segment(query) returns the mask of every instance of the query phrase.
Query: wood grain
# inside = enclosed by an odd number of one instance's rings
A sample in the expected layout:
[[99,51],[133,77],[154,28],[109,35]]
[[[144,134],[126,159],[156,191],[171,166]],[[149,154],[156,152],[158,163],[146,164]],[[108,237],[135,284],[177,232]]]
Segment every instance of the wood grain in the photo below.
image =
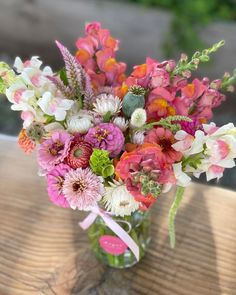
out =
[[85,215],[69,209],[58,208],[48,201],[44,179],[37,176],[37,167],[34,155],[27,157],[18,148],[14,141],[0,140],[0,214],[1,218],[0,227],[0,295],[25,295],[44,294],[49,295],[60,294],[108,294],[121,295],[125,294],[198,295],[236,294],[236,193],[220,188],[194,184],[188,188],[178,215],[176,224],[177,230],[177,244],[174,251],[169,248],[167,233],[167,215],[169,207],[173,199],[173,192],[160,198],[153,210],[152,242],[144,259],[136,266],[130,269],[122,270],[114,270],[99,264],[89,249],[86,233],[81,230],[77,224]]

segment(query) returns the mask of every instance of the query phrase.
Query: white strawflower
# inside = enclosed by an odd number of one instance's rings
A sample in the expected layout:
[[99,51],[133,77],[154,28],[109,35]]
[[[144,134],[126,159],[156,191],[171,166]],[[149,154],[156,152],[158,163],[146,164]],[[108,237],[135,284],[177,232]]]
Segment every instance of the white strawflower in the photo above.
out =
[[86,112],[82,110],[80,111],[79,111],[77,115],[74,115],[68,118],[67,121],[67,130],[72,133],[74,133],[78,132],[83,134],[87,132],[93,125],[92,120],[93,122],[93,117]]
[[111,94],[102,94],[101,96],[100,94],[93,105],[94,107],[94,111],[102,116],[106,115],[109,111],[111,115],[113,115],[119,112],[122,106],[121,101],[118,96],[114,96]]
[[128,127],[128,121],[123,117],[116,117],[113,121],[113,123],[119,127],[122,132],[125,132]]
[[132,135],[131,140],[132,143],[140,145],[143,144],[144,140],[144,132],[143,132],[139,131],[141,132],[136,132]]
[[130,215],[139,208],[139,202],[135,201],[134,197],[129,193],[125,185],[122,183],[116,181],[112,182],[109,182],[110,187],[105,187],[106,191],[103,200],[105,204],[106,209],[110,212],[116,216],[119,216],[123,217],[127,215]]
[[131,122],[130,120],[131,126],[132,127],[139,128],[141,127],[146,123],[147,117],[145,109],[139,108],[138,108],[132,113],[131,118]]

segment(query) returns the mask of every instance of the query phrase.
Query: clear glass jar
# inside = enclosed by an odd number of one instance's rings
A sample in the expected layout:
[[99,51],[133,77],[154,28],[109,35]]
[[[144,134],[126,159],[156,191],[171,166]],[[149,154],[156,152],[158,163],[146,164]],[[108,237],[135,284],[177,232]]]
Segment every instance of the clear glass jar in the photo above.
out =
[[[134,265],[138,262],[133,253],[127,246],[123,241],[121,241],[111,229],[107,227],[102,218],[98,216],[95,221],[90,227],[88,231],[89,240],[90,240],[91,247],[97,258],[107,265],[116,268],[125,268],[130,267]],[[145,252],[150,241],[150,229],[151,219],[150,210],[143,212],[138,211],[133,213],[131,216],[119,217],[112,217],[131,237],[135,241],[139,247],[140,255],[140,259],[144,256]]]

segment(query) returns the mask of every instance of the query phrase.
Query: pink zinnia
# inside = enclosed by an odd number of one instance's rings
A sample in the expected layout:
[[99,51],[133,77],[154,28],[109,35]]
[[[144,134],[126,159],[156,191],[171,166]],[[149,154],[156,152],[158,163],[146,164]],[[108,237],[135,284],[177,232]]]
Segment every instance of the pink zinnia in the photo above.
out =
[[41,167],[49,171],[54,168],[54,166],[60,163],[64,160],[68,153],[72,139],[73,137],[69,134],[67,132],[61,131],[57,131],[52,134],[51,138],[44,141],[40,146],[38,152],[38,161]]
[[123,134],[121,130],[115,124],[111,123],[102,123],[94,127],[89,129],[89,130],[85,137],[85,141],[89,143],[94,147],[109,151],[111,157],[115,157],[119,155],[119,154],[122,150],[124,146],[125,139]]
[[158,144],[161,148],[166,163],[173,163],[181,160],[182,156],[182,154],[173,149],[172,144],[174,144],[175,140],[174,136],[170,130],[162,128],[163,127],[159,127],[155,129],[153,129],[145,136],[144,143]]
[[66,208],[70,207],[62,191],[62,187],[64,182],[64,178],[65,174],[69,172],[71,169],[68,165],[62,164],[58,164],[60,165],[55,166],[55,168],[48,173],[47,178],[48,190],[48,194],[50,199],[55,205]]
[[65,176],[63,187],[63,192],[69,204],[72,209],[77,209],[87,211],[97,204],[97,203],[101,198],[102,194],[104,193],[103,178],[94,174],[89,168],[84,169],[78,168],[79,169],[69,171]]

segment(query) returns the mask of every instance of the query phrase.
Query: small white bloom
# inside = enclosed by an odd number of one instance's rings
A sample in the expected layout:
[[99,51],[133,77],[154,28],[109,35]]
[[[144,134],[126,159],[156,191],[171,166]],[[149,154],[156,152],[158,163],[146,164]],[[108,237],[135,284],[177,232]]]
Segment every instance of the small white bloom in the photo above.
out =
[[44,126],[46,131],[46,132],[51,133],[57,130],[64,130],[64,128],[60,123],[56,122],[51,122],[53,123],[50,123]]
[[139,108],[138,108],[132,113],[131,118],[130,124],[131,122],[131,127],[138,128],[142,127],[146,122],[147,118],[147,117],[145,109]]
[[78,132],[83,134],[87,132],[92,126],[92,124],[91,120],[87,117],[81,117],[77,115],[75,115],[71,117],[67,120],[67,129],[69,132],[74,133]]
[[128,121],[123,117],[116,117],[113,121],[113,123],[119,127],[122,132],[125,132],[127,130],[128,126]]
[[14,65],[13,65],[16,69],[18,73],[20,73],[26,68],[33,67],[31,68],[39,69],[42,64],[42,61],[39,60],[39,57],[35,56],[34,55],[31,59],[24,62],[23,63],[20,57],[16,57],[15,60]]
[[133,144],[137,144],[139,145],[143,144],[144,140],[144,132],[143,132],[139,131],[141,132],[136,132],[132,135],[131,140],[131,141]]
[[182,166],[181,162],[179,163],[177,163],[172,165],[173,167],[174,173],[177,181],[176,184],[180,186],[184,187],[188,186],[191,181],[191,179],[184,171],[183,173]]
[[67,112],[66,111],[70,109],[72,106],[74,102],[71,100],[66,99],[62,99],[58,97],[53,97],[52,93],[48,92],[45,92],[42,97],[38,100],[38,104],[39,106],[45,114],[52,116],[55,116],[55,119],[58,121],[63,121],[65,118],[67,114]]
[[99,96],[98,97],[93,105],[94,107],[94,111],[102,116],[106,115],[109,111],[111,115],[113,115],[119,112],[122,106],[120,98],[116,96],[114,96],[110,94],[103,94]]
[[113,182],[115,183],[109,183],[111,187],[106,187],[106,191],[103,200],[105,204],[106,209],[110,212],[116,216],[120,216],[123,217],[127,215],[130,215],[139,208],[139,202],[137,202],[134,198],[128,191],[125,185],[119,182],[115,181]]

